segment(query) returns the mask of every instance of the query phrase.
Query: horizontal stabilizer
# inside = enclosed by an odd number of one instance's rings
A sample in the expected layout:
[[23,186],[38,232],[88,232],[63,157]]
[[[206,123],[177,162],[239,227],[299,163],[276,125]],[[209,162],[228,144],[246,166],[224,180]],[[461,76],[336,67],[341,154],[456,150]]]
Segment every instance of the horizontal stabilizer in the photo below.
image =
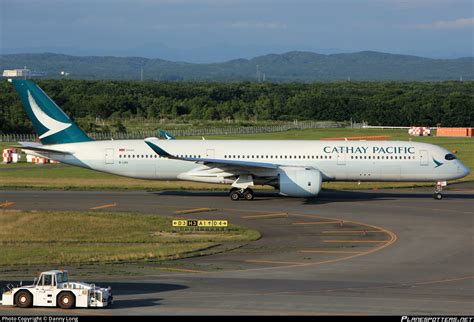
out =
[[71,152],[58,150],[47,148],[46,148],[42,145],[31,142],[18,142],[22,145],[18,146],[12,146],[10,147],[16,148],[38,152],[61,154],[67,155],[68,154],[72,154]]

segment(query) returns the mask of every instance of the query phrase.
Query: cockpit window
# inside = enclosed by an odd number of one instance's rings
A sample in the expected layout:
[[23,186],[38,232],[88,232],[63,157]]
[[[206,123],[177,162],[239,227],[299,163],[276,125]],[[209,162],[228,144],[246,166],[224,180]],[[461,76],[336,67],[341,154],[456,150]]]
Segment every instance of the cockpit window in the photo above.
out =
[[446,160],[452,160],[456,159],[456,156],[453,154],[446,154],[445,157]]

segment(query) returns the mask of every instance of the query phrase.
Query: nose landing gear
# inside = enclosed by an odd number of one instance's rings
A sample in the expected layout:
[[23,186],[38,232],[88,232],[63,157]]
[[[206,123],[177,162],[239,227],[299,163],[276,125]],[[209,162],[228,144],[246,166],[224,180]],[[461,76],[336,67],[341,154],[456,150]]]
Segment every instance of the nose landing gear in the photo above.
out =
[[447,182],[445,181],[438,181],[436,185],[435,186],[433,197],[436,200],[441,200],[443,197],[442,193],[443,187],[443,186],[447,186]]
[[249,188],[243,189],[236,188],[232,188],[229,195],[232,201],[237,201],[241,199],[247,200],[249,201],[254,199],[254,194],[253,190]]

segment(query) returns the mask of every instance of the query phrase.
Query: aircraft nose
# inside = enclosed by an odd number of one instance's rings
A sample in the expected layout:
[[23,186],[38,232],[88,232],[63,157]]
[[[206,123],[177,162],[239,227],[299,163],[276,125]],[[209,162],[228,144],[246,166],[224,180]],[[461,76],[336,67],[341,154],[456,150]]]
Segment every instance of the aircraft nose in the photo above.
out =
[[471,173],[470,169],[466,166],[464,166],[464,171],[465,171],[464,175],[466,176],[470,174]]
[[458,166],[458,170],[461,174],[464,177],[470,174],[470,172],[471,172],[469,168],[462,163],[461,162]]

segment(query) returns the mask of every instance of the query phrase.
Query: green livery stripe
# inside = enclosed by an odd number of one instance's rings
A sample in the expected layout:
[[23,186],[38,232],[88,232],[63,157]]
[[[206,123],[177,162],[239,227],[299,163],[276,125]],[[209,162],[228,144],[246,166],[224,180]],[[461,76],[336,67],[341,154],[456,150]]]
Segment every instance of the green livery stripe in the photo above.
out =
[[164,150],[155,144],[151,143],[152,142],[145,141],[146,144],[156,153],[160,156],[163,157],[169,158],[173,157],[172,155],[168,153]]

